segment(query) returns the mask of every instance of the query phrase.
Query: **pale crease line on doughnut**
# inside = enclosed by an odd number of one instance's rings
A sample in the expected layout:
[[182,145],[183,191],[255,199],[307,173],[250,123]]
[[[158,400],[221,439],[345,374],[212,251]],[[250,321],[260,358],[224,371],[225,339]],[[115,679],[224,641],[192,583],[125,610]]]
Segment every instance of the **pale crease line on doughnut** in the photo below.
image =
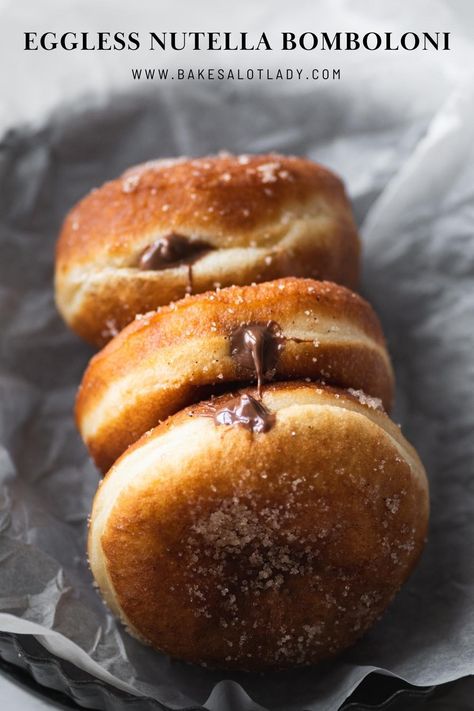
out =
[[[85,440],[91,437],[97,436],[102,429],[107,430],[110,423],[110,412],[115,412],[117,420],[125,408],[120,406],[124,401],[123,393],[127,393],[129,399],[136,390],[136,382],[137,372],[130,372],[127,377],[111,383],[103,395],[97,401],[95,407],[86,406],[81,419],[81,431]],[[341,338],[339,332],[337,339],[331,338],[331,334],[326,334],[310,339],[304,339],[305,343],[315,342],[324,343],[329,343],[336,346],[354,342],[353,338],[349,335]],[[381,354],[391,373],[391,369],[386,352],[383,347],[375,343],[368,337],[363,334],[358,345],[366,346],[367,348]],[[176,389],[183,386],[183,381],[171,378],[164,383],[158,380],[153,387],[153,392]],[[197,351],[196,341],[199,339],[194,339],[185,345],[193,352]],[[216,381],[203,381],[199,385],[211,385]],[[178,347],[174,345],[167,348],[171,354]],[[176,375],[175,368],[170,366],[170,375]],[[131,402],[127,400],[127,408]],[[221,341],[221,337],[215,340]],[[105,426],[103,421],[108,422]]]
[[[135,391],[137,374],[141,371],[138,369],[129,373],[126,377],[111,383],[105,392],[97,401],[95,407],[91,408],[86,405],[81,420],[81,431],[85,440],[96,435],[103,429],[107,430],[109,425],[103,426],[104,421],[110,424],[110,412],[114,412],[118,416],[124,409],[120,404],[124,402],[123,393],[127,391],[127,398]],[[312,338],[305,338],[305,334],[301,330],[296,333],[291,333],[291,329],[281,329],[286,334],[289,330],[291,335],[283,335],[289,341],[300,338],[306,343],[317,342],[321,344],[341,345],[352,344],[356,341],[356,345],[364,347],[381,355],[391,373],[391,367],[386,350],[383,346],[376,343],[369,336],[349,326],[347,334],[337,331],[337,337],[327,328],[329,332],[318,334]],[[169,380],[164,383],[158,380],[152,391],[173,389],[181,387],[183,382],[177,379],[170,379],[176,375],[175,365],[169,367]],[[166,357],[166,352],[175,353],[178,347],[183,349],[187,348],[193,353],[199,350],[198,339],[192,339],[185,342],[162,349],[163,361]],[[219,347],[228,340],[224,335],[213,338]],[[211,385],[215,381],[209,382],[203,380],[202,385]],[[164,369],[164,365],[158,365],[157,370]],[[230,357],[227,353],[223,356]],[[127,407],[131,403],[127,401]]]
[[[183,465],[183,460],[188,460],[202,449],[203,437],[200,430],[209,431],[209,427],[222,427],[212,423],[211,419],[197,416],[186,421],[160,435],[151,438],[129,453],[125,453],[113,469],[113,476],[106,476],[99,488],[94,508],[99,510],[94,512],[93,528],[99,530],[99,535],[94,534],[94,545],[101,537],[106,523],[120,495],[125,488],[137,480],[137,471],[141,471],[141,484],[146,470],[146,480],[164,475],[155,466],[154,451],[159,448],[161,461],[170,454],[174,476],[180,476],[186,469]],[[349,413],[366,424],[367,419],[384,434],[410,468],[413,475],[419,484],[426,484],[426,476],[422,465],[414,449],[398,430],[397,426],[386,416],[380,416],[369,408],[362,410],[354,404],[346,402],[340,404],[314,403],[295,404],[274,410],[277,415],[277,423],[274,429],[296,411],[303,415],[307,410],[312,414],[329,411]],[[186,449],[182,447],[182,441],[186,441]],[[112,495],[105,493],[111,488]]]
[[[103,282],[108,285],[111,279],[138,280],[146,281],[165,282],[171,277],[183,277],[183,285],[187,286],[188,276],[188,268],[186,264],[171,265],[166,268],[158,270],[141,270],[137,267],[127,266],[122,264],[93,266],[86,262],[69,270],[66,276],[58,277],[58,281],[62,282],[68,293],[68,300],[62,307],[71,314],[80,309],[82,299],[92,290]],[[211,279],[211,272],[216,271],[215,278],[224,272],[228,275],[232,273],[238,275],[239,270],[250,266],[256,268],[266,268],[265,259],[270,257],[274,258],[286,249],[290,249],[298,243],[298,239],[293,239],[293,229],[279,243],[262,247],[218,247],[200,257],[193,265],[193,272],[196,278],[204,276]],[[149,236],[144,242],[144,246],[162,237],[164,232]],[[329,247],[330,242],[325,235],[319,240],[320,244]],[[206,235],[202,235],[202,239],[206,240]]]
[[[181,228],[184,235],[192,239],[208,241],[213,250],[206,256],[210,259],[222,251],[231,256],[238,256],[238,252],[266,256],[268,252],[286,246],[299,245],[302,238],[316,238],[320,244],[330,248],[335,239],[334,214],[337,213],[333,206],[322,200],[318,200],[318,211],[307,210],[305,214],[296,214],[302,210],[300,206],[285,209],[276,220],[258,226],[255,230],[249,229],[237,238],[250,243],[245,245],[225,246],[236,239],[230,230],[226,235],[222,230],[193,229],[185,225]],[[91,257],[82,264],[68,271],[68,276],[77,272],[89,271],[93,273],[110,268],[124,270],[131,269],[135,274],[137,269],[123,264],[124,258],[113,257],[105,250],[94,258],[95,269],[90,265]],[[132,233],[122,240],[135,246],[131,253],[135,253],[174,230],[171,224],[168,228],[152,229],[138,237]],[[347,220],[340,220],[339,230],[344,231]],[[126,255],[125,261],[130,261],[130,255]],[[113,243],[114,239],[112,234],[109,239]]]
[[[331,214],[320,213],[317,217],[317,224],[308,225],[307,221],[314,222],[315,216],[309,215],[292,219],[288,218],[288,223],[281,222],[258,228],[260,232],[265,232],[266,236],[262,237],[259,233],[245,235],[245,239],[255,242],[264,241],[260,246],[246,245],[226,246],[225,240],[235,240],[231,233],[225,236],[203,230],[196,231],[182,227],[183,234],[191,239],[209,241],[211,251],[200,258],[199,262],[211,261],[222,254],[233,258],[242,255],[254,255],[255,258],[267,256],[276,250],[298,245],[302,237],[312,236],[317,237],[320,244],[329,248],[334,240],[332,218]],[[115,258],[106,252],[98,255],[104,263],[94,261],[95,267],[90,264],[90,260],[68,271],[68,279],[76,280],[80,284],[84,272],[92,274],[117,270],[136,274],[139,269],[123,263],[124,258]],[[171,228],[154,230],[138,238],[132,234],[128,240],[135,245],[133,252],[139,253],[142,249],[170,232]],[[75,272],[79,272],[79,278],[75,278]],[[130,261],[130,254],[124,260]]]
[[[138,280],[145,281],[166,282],[170,276],[183,277],[183,285],[186,286],[188,281],[188,266],[184,264],[173,265],[165,269],[155,270],[141,270],[135,267],[125,266],[101,266],[95,268],[86,263],[69,270],[66,276],[60,278],[68,292],[68,302],[63,304],[63,309],[72,315],[80,310],[82,301],[90,291],[95,292],[97,285],[110,285],[110,279]],[[275,248],[264,248],[245,247],[241,248],[219,248],[204,255],[193,265],[193,272],[199,278],[201,270],[212,271],[212,263],[224,258],[232,261],[232,266],[230,263],[225,265],[229,271],[237,272],[242,264],[255,264],[258,259],[263,260],[267,257],[275,254]],[[152,239],[158,239],[160,235]],[[240,262],[236,263],[240,256]]]
[[[317,305],[309,315],[296,312],[295,316],[283,318],[278,314],[278,306],[271,307],[266,317],[261,316],[259,320],[264,321],[268,318],[277,320],[283,338],[297,342],[321,342],[329,343],[332,337],[335,344],[351,342],[358,342],[380,352],[385,361],[389,363],[389,357],[385,345],[378,343],[374,337],[365,333],[362,328],[338,316],[337,319],[318,315]],[[200,334],[199,338],[206,339],[214,338],[219,339],[228,338],[228,334],[217,332],[211,332],[207,334]],[[143,322],[143,328],[154,327],[148,323],[148,317],[152,318],[156,312],[152,311],[147,314],[139,315],[138,320]],[[172,304],[171,310],[164,312],[162,317],[170,320],[174,318],[173,314],[179,311],[179,305],[174,309]],[[183,346],[185,342],[181,342],[166,347],[172,349]],[[222,310],[226,311],[229,304],[222,303]],[[240,325],[246,321],[240,320],[235,325]],[[185,310],[187,306],[186,301],[182,301]],[[136,331],[130,336],[140,332]],[[213,302],[217,304],[217,299]],[[311,307],[306,310],[311,311]],[[192,305],[196,306],[197,302]]]
[[[286,229],[284,233],[274,235],[273,240],[266,240],[265,246],[257,247],[250,246],[230,247],[215,245],[213,250],[203,256],[194,264],[193,269],[197,276],[204,266],[211,271],[216,261],[233,260],[224,265],[229,271],[238,272],[240,263],[254,264],[279,252],[298,246],[301,238],[310,234],[318,239],[318,243],[329,250],[335,237],[331,234],[333,215],[328,211],[322,211],[317,215],[309,215],[291,220],[288,226],[280,222]],[[173,272],[176,277],[182,275],[187,279],[187,265],[171,266],[165,269],[153,271],[149,270],[143,271],[131,266],[122,265],[118,259],[115,264],[109,264],[114,258],[104,253],[103,258],[106,263],[93,267],[89,260],[67,271],[67,276],[59,278],[62,282],[66,282],[69,295],[67,309],[70,313],[77,307],[77,303],[95,281],[107,280],[110,276],[128,278],[154,279],[158,281]],[[138,241],[140,247],[144,247],[166,234],[166,229],[158,232],[151,232]],[[210,242],[224,239],[200,231],[199,238]],[[308,225],[305,221],[317,218],[317,225]],[[268,228],[269,233],[275,232],[275,226],[270,224]],[[257,233],[253,240],[258,241]],[[131,241],[136,241],[132,236]],[[199,235],[193,235],[196,239]]]

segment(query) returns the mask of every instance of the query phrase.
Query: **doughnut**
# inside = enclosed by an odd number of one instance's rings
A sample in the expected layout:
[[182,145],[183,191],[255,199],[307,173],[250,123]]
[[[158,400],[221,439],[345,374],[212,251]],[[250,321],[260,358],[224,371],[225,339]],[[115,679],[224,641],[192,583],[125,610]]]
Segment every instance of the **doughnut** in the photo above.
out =
[[371,397],[380,398],[386,409],[390,408],[393,391],[393,373],[378,319],[369,304],[353,292],[332,283],[289,277],[284,279],[243,287],[235,286],[186,298],[135,320],[90,361],[79,390],[76,405],[76,418],[79,430],[98,467],[105,472],[123,451],[146,431],[179,410],[214,393],[233,387],[236,382],[247,384],[253,381],[301,379],[323,380],[329,384],[361,390]]
[[304,276],[330,280],[355,288],[359,267],[359,240],[350,205],[341,182],[332,172],[307,159],[276,154],[236,156],[221,154],[205,158],[158,160],[131,168],[118,178],[91,192],[70,211],[64,222],[57,245],[55,278],[57,307],[71,328],[92,344],[102,346],[137,315],[182,298],[187,293],[200,293],[220,286],[243,285],[288,276]]
[[233,391],[184,409],[143,436],[118,459],[97,490],[90,523],[88,549],[91,570],[106,602],[134,636],[173,657],[210,666],[252,671],[312,664],[332,656],[354,643],[379,617],[412,570],[424,545],[428,519],[428,493],[425,471],[415,451],[384,411],[363,395],[303,381],[263,385],[261,401],[256,387]]

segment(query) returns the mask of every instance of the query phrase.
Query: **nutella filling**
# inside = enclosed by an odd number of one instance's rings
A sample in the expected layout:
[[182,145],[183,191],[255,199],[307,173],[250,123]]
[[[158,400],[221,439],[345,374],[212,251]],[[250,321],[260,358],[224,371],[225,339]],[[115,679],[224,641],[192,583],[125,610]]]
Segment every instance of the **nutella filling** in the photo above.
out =
[[272,428],[275,422],[275,414],[271,413],[264,405],[261,400],[258,400],[250,395],[245,393],[241,395],[233,398],[224,406],[220,409],[215,409],[210,408],[208,416],[212,416],[216,424],[231,425],[239,425],[252,432],[262,433],[266,432]]
[[184,236],[176,233],[171,233],[160,238],[148,246],[140,255],[138,266],[140,270],[161,270],[180,263],[188,265],[188,291],[192,291],[192,264],[213,248],[203,241],[191,240]]
[[281,335],[281,329],[273,320],[266,323],[252,323],[244,324],[235,329],[231,336],[231,355],[240,366],[248,370],[252,370],[256,373],[259,398],[261,396],[261,390],[264,378],[271,378],[279,356],[284,346],[285,339]]

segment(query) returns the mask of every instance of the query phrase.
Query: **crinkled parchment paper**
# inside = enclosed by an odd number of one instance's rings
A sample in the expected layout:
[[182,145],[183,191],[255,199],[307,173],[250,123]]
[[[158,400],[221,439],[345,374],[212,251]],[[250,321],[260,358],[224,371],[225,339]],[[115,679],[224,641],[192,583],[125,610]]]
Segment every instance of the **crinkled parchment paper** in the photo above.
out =
[[[468,86],[461,89],[445,103],[436,92],[425,92],[425,104],[416,100],[421,87],[403,91],[404,101],[352,84],[343,91],[325,89],[279,94],[280,89],[207,85],[164,88],[153,96],[138,93],[57,114],[41,127],[12,130],[2,138],[0,163],[0,630],[34,634],[52,651],[116,685],[152,696],[175,708],[199,703],[214,711],[233,709],[336,709],[365,676],[376,668],[420,685],[442,683],[474,672],[474,558],[472,552],[474,520],[474,387],[474,98]],[[432,517],[429,544],[417,570],[380,623],[353,648],[328,665],[291,673],[260,676],[216,673],[170,660],[135,642],[109,614],[93,588],[85,557],[86,521],[98,478],[75,429],[72,412],[75,391],[91,351],[65,328],[54,308],[52,283],[54,243],[63,215],[78,197],[135,161],[175,154],[200,154],[222,148],[241,152],[275,150],[308,154],[340,172],[347,182],[365,242],[363,291],[378,310],[387,334],[398,380],[396,419],[421,453],[431,481]]]

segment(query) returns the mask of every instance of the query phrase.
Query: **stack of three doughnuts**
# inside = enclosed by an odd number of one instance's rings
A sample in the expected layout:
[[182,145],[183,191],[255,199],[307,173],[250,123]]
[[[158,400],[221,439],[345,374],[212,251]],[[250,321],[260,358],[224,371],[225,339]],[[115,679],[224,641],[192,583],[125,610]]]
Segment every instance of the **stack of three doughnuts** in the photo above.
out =
[[58,305],[73,328],[95,343],[102,343],[116,330],[126,327],[91,360],[78,394],[76,413],[79,429],[95,461],[106,475],[95,497],[90,526],[89,557],[92,571],[107,603],[136,636],[175,657],[214,666],[254,670],[314,663],[349,646],[377,619],[411,571],[423,548],[428,518],[427,478],[417,454],[387,415],[393,398],[393,374],[380,325],[370,305],[349,289],[322,278],[355,286],[358,268],[358,237],[341,182],[328,171],[299,157],[225,156],[144,164],[88,196],[69,215],[60,238],[56,271]]

